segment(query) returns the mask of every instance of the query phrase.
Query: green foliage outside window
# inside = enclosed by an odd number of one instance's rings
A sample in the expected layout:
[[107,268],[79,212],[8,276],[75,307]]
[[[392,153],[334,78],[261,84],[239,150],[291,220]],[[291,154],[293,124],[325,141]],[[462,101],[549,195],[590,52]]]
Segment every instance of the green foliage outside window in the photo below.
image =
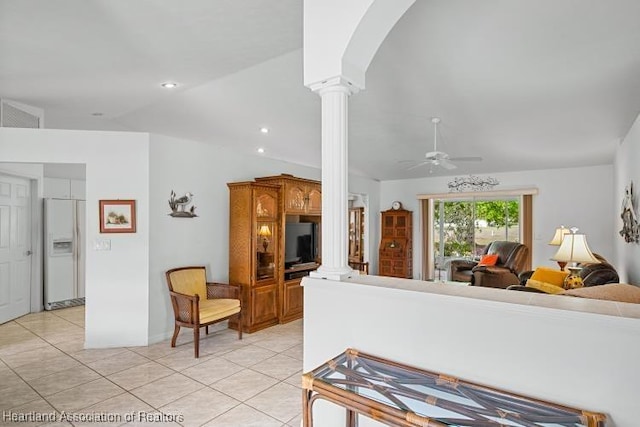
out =
[[[444,203],[444,216],[443,227],[445,235],[445,239],[444,256],[457,255],[471,255],[473,246],[474,227],[473,214],[473,202],[449,202],[441,201],[438,203]],[[436,224],[440,224],[440,209],[437,203],[435,211],[435,218]],[[440,251],[438,246],[435,253]]]
[[[476,202],[476,218],[486,220],[489,226],[500,227],[510,226],[518,224],[519,214],[519,203],[515,200],[502,200],[498,201],[480,201]],[[504,214],[506,210],[507,215]],[[509,222],[507,225],[507,218]]]

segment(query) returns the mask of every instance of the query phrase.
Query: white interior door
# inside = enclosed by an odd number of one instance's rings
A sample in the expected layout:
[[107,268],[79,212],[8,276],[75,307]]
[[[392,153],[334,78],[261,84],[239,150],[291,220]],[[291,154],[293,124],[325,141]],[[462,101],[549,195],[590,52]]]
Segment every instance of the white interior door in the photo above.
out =
[[30,312],[31,260],[31,231],[30,220],[31,216],[30,185],[29,179],[0,175],[0,324]]

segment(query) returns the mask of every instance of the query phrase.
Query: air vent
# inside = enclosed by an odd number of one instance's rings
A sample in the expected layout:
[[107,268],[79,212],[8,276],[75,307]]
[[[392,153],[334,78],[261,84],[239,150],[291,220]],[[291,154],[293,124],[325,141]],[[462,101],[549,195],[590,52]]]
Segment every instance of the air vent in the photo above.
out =
[[72,299],[54,302],[50,303],[46,303],[44,307],[47,311],[77,306],[81,305],[85,305],[85,298],[75,298],[77,299]]
[[43,110],[38,108],[3,99],[4,100],[0,100],[0,127],[23,128],[43,128],[43,118],[44,114]]

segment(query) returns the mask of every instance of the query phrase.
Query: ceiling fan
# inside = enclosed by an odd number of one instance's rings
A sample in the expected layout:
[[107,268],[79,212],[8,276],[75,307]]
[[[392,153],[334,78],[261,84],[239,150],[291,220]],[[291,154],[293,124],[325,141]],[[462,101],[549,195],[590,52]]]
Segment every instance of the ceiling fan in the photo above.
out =
[[437,127],[440,122],[440,118],[435,117],[430,120],[434,126],[434,142],[433,151],[425,153],[425,160],[417,163],[414,161],[402,161],[402,163],[411,164],[406,170],[411,170],[426,165],[435,166],[439,166],[449,170],[454,169],[457,167],[452,161],[481,161],[482,157],[450,157],[448,154],[437,149]]

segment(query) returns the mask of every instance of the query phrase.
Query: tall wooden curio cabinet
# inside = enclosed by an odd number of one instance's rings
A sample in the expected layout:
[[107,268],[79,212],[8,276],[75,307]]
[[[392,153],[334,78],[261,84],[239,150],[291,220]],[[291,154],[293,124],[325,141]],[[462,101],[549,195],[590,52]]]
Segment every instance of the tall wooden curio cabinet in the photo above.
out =
[[[278,185],[280,189],[280,228],[281,232],[280,261],[280,268],[282,273],[279,284],[279,323],[284,323],[303,317],[303,288],[300,281],[312,271],[318,268],[319,264],[317,263],[321,246],[320,226],[322,209],[321,201],[322,197],[320,182],[308,179],[296,177],[288,174],[282,174],[275,176],[259,177],[255,178],[256,182]],[[294,230],[290,227],[296,224],[307,224],[310,228],[313,223],[313,250],[295,262],[288,259],[290,255],[300,255],[293,252],[287,246],[297,240],[295,236],[289,233]]]
[[379,275],[406,278],[412,278],[412,211],[401,209],[393,209],[381,212],[381,240],[379,250]]
[[[279,213],[280,193],[279,186],[252,182],[228,183],[230,191],[229,244],[229,282],[242,286],[243,322],[243,331],[250,333],[278,323],[278,291],[280,238],[281,234]],[[230,322],[230,327],[237,328],[237,324]]]
[[[303,288],[300,280],[319,267],[318,258],[321,241],[320,225],[321,221],[321,183],[316,181],[283,174],[277,176],[261,177],[251,181],[227,183],[230,191],[229,244],[229,282],[242,286],[243,322],[243,331],[251,333],[270,326],[295,320],[303,317]],[[238,324],[230,323],[231,328],[237,328]]]

